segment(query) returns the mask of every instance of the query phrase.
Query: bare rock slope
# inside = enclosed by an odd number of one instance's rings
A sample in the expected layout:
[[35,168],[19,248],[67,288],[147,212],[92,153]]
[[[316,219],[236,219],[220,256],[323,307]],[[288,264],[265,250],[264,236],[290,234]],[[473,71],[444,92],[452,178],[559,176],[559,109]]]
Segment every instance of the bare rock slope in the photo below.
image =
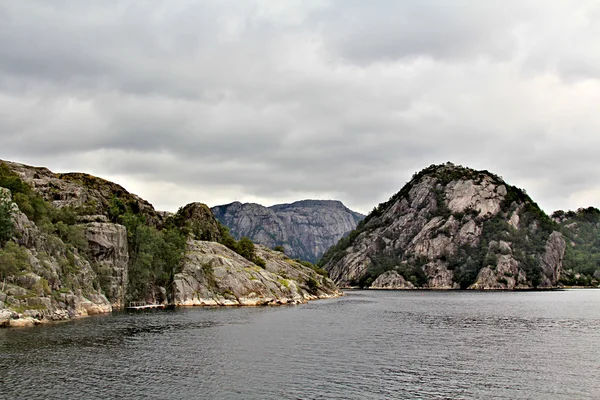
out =
[[332,281],[282,254],[257,245],[256,255],[265,261],[265,267],[260,267],[219,243],[206,241],[189,240],[182,269],[175,277],[175,303],[179,305],[214,305],[249,305],[300,304],[309,300],[334,297],[342,294]]
[[448,163],[441,165],[433,165],[415,175],[411,181],[387,202],[379,205],[354,231],[326,253],[320,263],[329,273],[331,278],[341,286],[355,286],[379,288],[410,288],[414,287],[442,289],[464,288],[481,289],[547,288],[555,286],[560,278],[566,242],[557,227],[523,191],[506,183],[499,177],[487,171],[478,171]]
[[212,208],[213,212],[219,221],[230,229],[234,237],[239,238],[245,236],[257,243],[270,248],[277,246],[283,246],[287,254],[294,258],[315,262],[322,256],[324,252],[344,236],[354,229],[364,216],[347,208],[340,201],[322,200],[304,200],[288,204],[283,204],[266,207],[258,204],[248,203],[244,204],[237,202]]

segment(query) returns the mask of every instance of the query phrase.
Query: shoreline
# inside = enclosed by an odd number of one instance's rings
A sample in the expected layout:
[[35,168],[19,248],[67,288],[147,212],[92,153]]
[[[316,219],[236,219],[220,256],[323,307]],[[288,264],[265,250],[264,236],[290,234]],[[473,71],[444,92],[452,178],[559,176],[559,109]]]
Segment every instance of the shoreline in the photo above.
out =
[[249,307],[253,308],[301,305],[306,304],[311,301],[325,300],[337,298],[345,296],[344,291],[340,290],[338,294],[316,296],[302,300],[298,299],[280,299],[276,300],[272,299],[268,301],[251,303],[249,302],[223,302],[219,303],[213,300],[195,304],[182,304],[166,305],[161,308],[156,308],[139,310],[129,309],[125,307],[114,308],[110,311],[84,315],[76,315],[72,317],[59,319],[37,318],[8,309],[0,310],[0,329],[5,328],[26,328],[50,324],[72,322],[90,317],[105,316],[118,312],[125,312],[136,313],[160,310],[168,310],[178,308],[192,308],[196,307],[213,308],[242,308]]

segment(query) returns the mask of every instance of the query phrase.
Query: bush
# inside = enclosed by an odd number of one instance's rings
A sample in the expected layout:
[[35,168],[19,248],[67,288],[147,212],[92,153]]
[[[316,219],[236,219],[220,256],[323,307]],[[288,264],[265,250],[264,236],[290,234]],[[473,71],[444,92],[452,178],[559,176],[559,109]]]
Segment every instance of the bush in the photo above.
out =
[[254,261],[255,257],[256,257],[254,243],[247,237],[243,237],[239,240],[238,245],[238,254],[250,261]]
[[254,259],[254,263],[264,269],[266,268],[266,261],[263,259],[259,257],[257,257]]
[[2,250],[0,250],[0,278],[2,280],[11,278],[18,274],[28,270],[30,267],[29,260],[29,256],[26,250],[12,241],[8,241]]

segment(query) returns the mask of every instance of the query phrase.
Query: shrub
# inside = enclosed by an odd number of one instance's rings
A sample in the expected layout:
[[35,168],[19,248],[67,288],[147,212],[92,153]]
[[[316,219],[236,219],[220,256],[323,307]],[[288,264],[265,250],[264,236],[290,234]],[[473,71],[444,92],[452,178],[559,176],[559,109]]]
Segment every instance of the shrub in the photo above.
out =
[[265,267],[266,269],[266,261],[263,259],[259,257],[255,257],[254,262],[257,265],[264,269]]
[[5,279],[11,278],[18,274],[27,270],[30,268],[29,259],[29,255],[25,249],[12,241],[8,241],[2,250],[0,250],[0,279],[4,280]]
[[254,260],[256,256],[255,252],[254,243],[247,237],[243,237],[239,240],[238,245],[238,254],[250,261],[254,261]]

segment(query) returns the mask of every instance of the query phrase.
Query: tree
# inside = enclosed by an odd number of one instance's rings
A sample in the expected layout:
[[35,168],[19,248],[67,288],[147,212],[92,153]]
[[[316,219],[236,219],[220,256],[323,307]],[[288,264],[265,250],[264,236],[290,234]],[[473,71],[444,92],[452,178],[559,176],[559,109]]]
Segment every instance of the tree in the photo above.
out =
[[238,245],[238,249],[239,249],[238,253],[243,257],[250,261],[254,262],[255,256],[256,258],[254,244],[248,237],[243,237],[239,240]]
[[0,199],[0,246],[4,246],[4,245],[12,236],[14,232],[14,226],[12,220],[12,212],[10,202]]

